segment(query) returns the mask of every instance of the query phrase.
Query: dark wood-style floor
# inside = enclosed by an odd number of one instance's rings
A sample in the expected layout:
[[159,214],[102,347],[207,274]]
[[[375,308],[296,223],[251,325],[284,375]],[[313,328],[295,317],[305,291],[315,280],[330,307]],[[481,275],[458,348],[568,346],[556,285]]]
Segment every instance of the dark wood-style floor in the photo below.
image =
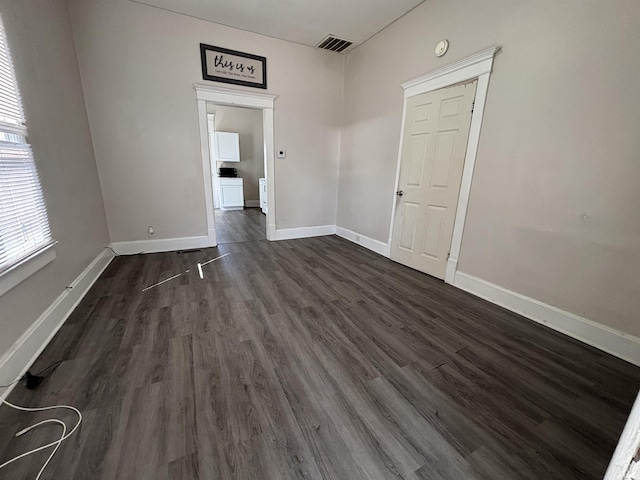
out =
[[223,211],[218,209],[215,210],[215,219],[216,235],[218,244],[236,243],[263,240],[266,238],[266,217],[259,208],[246,208],[242,210]]
[[[66,403],[79,407],[85,416],[81,430],[63,445],[42,478],[51,479],[334,479],[453,479],[601,479],[640,384],[640,369],[334,236],[291,241],[234,243],[199,252],[139,255],[115,259],[33,366],[36,371],[52,362],[64,361],[35,392],[17,386],[9,400],[30,406]],[[12,434],[42,417],[0,407],[0,463],[26,449],[57,438],[60,429],[53,425],[16,439]],[[47,456],[45,452],[0,471],[1,478],[32,479]],[[202,280],[193,265],[225,253],[231,254],[205,266]],[[189,273],[144,292],[143,288],[188,269]]]

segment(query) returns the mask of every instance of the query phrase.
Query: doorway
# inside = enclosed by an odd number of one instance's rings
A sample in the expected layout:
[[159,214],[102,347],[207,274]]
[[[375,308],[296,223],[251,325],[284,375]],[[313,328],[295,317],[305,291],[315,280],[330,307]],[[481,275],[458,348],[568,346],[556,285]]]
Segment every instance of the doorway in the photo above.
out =
[[[495,55],[500,51],[500,47],[494,46],[481,51],[470,56],[403,83],[404,99],[400,142],[396,175],[396,193],[401,192],[400,179],[405,133],[405,129],[411,128],[407,123],[407,111],[410,99],[417,96],[473,80],[477,81],[468,134],[460,184],[455,210],[452,234],[445,237],[444,245],[448,245],[444,275],[444,282],[455,284],[458,265],[473,175],[489,83]],[[389,243],[391,251],[398,248],[398,242],[403,234],[396,229],[396,217],[401,215],[400,200],[404,195],[404,190],[402,195],[394,195],[389,231],[390,231]],[[411,213],[407,208],[407,214],[419,214],[415,207]],[[441,265],[438,275],[442,279]],[[393,252],[390,257],[395,258]]]
[[395,220],[391,248],[391,259],[444,280],[452,236],[465,156],[477,81],[472,81],[410,97],[406,104],[400,163],[400,176],[398,184]]
[[216,239],[218,244],[235,243],[264,240],[266,236],[266,216],[268,205],[264,194],[266,162],[264,143],[262,110],[242,107],[219,105],[207,102],[207,121],[213,190]]
[[[218,244],[214,198],[214,176],[218,173],[212,168],[207,111],[208,105],[235,107],[241,107],[262,111],[264,173],[264,183],[266,192],[262,192],[266,199],[264,225],[267,240],[275,240],[276,222],[275,182],[274,175],[274,102],[276,97],[271,95],[196,84],[195,87],[198,110],[204,185],[206,220],[209,246],[214,246]],[[221,224],[221,235],[223,229]]]

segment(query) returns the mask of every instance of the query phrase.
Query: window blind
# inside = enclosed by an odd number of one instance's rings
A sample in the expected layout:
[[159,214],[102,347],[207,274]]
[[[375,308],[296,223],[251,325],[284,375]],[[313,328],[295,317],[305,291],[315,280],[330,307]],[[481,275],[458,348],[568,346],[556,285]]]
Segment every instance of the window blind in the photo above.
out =
[[3,26],[0,22],[0,275],[34,254],[52,244],[51,234],[41,187],[31,147],[27,142],[27,130],[22,105]]

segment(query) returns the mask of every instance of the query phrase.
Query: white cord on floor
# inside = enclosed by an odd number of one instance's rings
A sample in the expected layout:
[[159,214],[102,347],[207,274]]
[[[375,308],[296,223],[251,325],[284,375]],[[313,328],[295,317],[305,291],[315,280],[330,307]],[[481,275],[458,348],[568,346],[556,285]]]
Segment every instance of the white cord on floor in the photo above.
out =
[[35,480],[39,480],[43,472],[50,461],[55,454],[63,440],[65,436],[67,428],[65,423],[60,420],[56,419],[49,419],[37,423],[17,433],[16,432],[16,437],[20,436],[25,433],[38,426],[47,423],[58,423],[62,425],[63,429],[62,435],[60,439],[56,443],[55,447],[40,470]]
[[43,424],[50,423],[58,423],[62,425],[63,429],[62,435],[58,440],[26,452],[11,459],[0,465],[0,469],[10,464],[19,459],[53,446],[55,447],[40,470],[35,480],[39,480],[46,467],[64,440],[74,433],[82,422],[82,415],[79,410],[71,406],[63,405],[44,407],[30,408],[18,406],[0,398],[0,401],[10,407],[20,411],[33,412],[50,410],[64,408],[74,411],[78,416],[78,421],[71,431],[67,433],[67,426],[63,421],[56,419],[50,419],[39,422],[16,433],[16,437],[20,436]]

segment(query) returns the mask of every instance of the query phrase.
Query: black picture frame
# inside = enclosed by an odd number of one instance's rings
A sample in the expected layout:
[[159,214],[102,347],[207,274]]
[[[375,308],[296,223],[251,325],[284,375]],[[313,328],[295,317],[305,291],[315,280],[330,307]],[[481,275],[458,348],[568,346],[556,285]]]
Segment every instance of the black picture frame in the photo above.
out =
[[[204,80],[264,89],[267,89],[267,78],[266,57],[246,53],[201,43],[200,46],[202,75]],[[207,63],[207,52],[216,52],[215,59],[216,63],[213,67]],[[255,73],[258,64],[262,72],[258,72],[257,79],[253,81],[250,77]],[[250,60],[250,66],[246,66],[243,62],[238,62],[237,57]],[[221,75],[211,74],[215,68]],[[218,54],[220,54],[221,64],[218,64]],[[254,73],[245,70],[253,69]],[[220,72],[224,68],[225,72]]]

